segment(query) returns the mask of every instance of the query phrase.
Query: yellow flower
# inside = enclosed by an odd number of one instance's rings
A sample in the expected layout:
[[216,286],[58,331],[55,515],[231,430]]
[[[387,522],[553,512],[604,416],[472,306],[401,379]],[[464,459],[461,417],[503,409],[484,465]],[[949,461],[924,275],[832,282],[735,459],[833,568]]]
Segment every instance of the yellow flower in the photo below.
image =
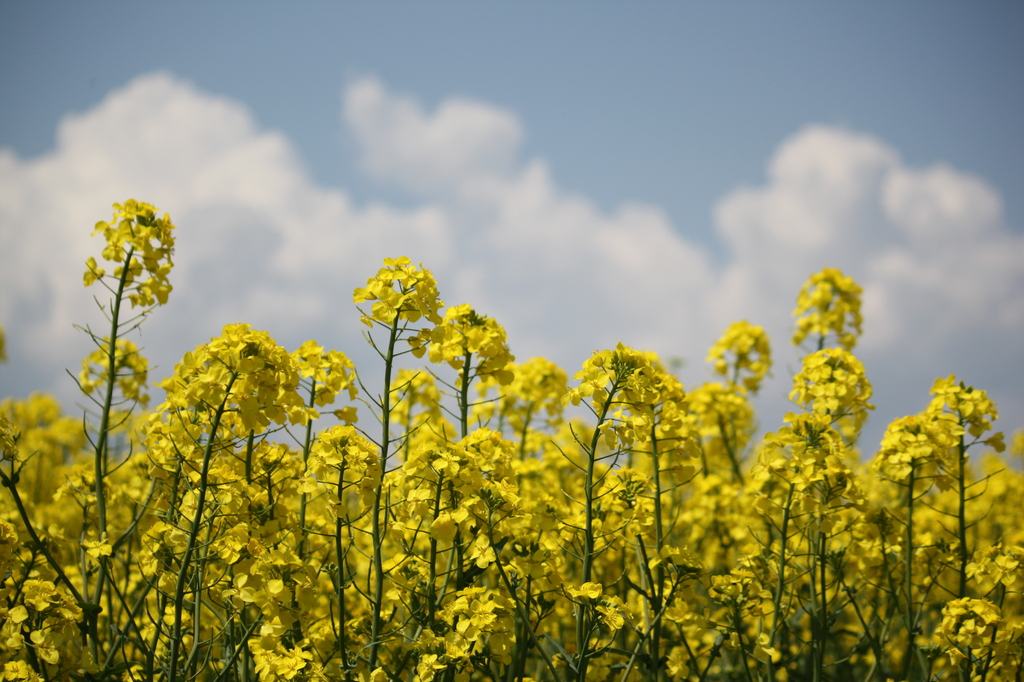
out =
[[770,646],[770,637],[768,633],[763,632],[755,638],[754,647],[754,657],[758,660],[765,662],[769,661],[778,662],[781,658],[781,652],[777,649]]
[[[113,372],[115,380],[124,398],[136,401],[143,406],[148,405],[149,397],[145,391],[148,378],[148,361],[142,356],[138,347],[131,341],[121,338],[116,341]],[[98,388],[105,386],[111,374],[108,352],[109,340],[104,336],[101,345],[84,359],[82,364],[83,368],[79,376],[79,386],[85,394],[90,395]]]
[[102,556],[110,556],[112,552],[112,546],[104,540],[100,541],[83,541],[82,546],[86,549],[86,553],[94,558],[98,558]]
[[249,324],[231,324],[224,327],[221,335],[186,355],[176,367],[173,374],[159,384],[167,393],[167,401],[160,407],[163,412],[197,407],[205,419],[211,419],[219,406],[225,405],[224,424],[237,425],[243,433],[264,431],[273,423],[304,424],[317,416],[316,410],[307,407],[298,392],[300,376],[291,355],[274,341],[268,333],[252,329]]
[[[683,394],[680,386],[674,385],[662,369],[655,354],[636,350],[619,343],[615,350],[596,351],[575,375],[581,385],[568,391],[562,399],[563,405],[578,405],[587,398],[594,413],[607,417],[598,425],[609,448],[614,448],[618,444],[627,448],[638,440],[644,441],[650,438],[651,428],[655,421],[655,407],[661,403],[666,392],[672,393],[671,400],[682,402]],[[614,414],[607,413],[613,402],[618,408]]]
[[769,339],[763,328],[743,321],[732,324],[710,350],[706,361],[712,363],[715,372],[727,378],[732,385],[742,384],[744,388],[752,393],[757,393],[761,382],[771,368],[771,360]]
[[817,415],[827,416],[833,422],[846,417],[852,417],[854,432],[858,432],[866,419],[866,410],[873,410],[874,406],[868,402],[872,395],[872,387],[866,376],[863,365],[854,355],[843,349],[829,348],[804,356],[802,370],[794,378],[790,399],[805,407],[809,407]]
[[0,412],[0,459],[11,461],[17,460],[19,451],[17,444],[19,434],[15,433],[13,425],[4,412]]
[[[332,496],[332,500],[341,504],[341,493],[353,487],[365,508],[370,506],[382,476],[378,448],[352,425],[337,425],[328,429],[317,437],[312,446],[307,464],[309,472],[323,485],[328,487]],[[338,510],[343,514],[348,512],[343,508]]]
[[[293,361],[301,376],[315,382],[314,405],[323,406],[333,403],[337,394],[346,391],[350,400],[354,400],[358,393],[357,382],[354,365],[344,353],[334,350],[326,351],[314,341],[309,340],[292,353]],[[354,414],[349,417],[354,422]]]
[[384,265],[375,276],[368,279],[366,287],[354,289],[353,298],[355,303],[373,301],[370,314],[364,313],[360,320],[369,327],[376,322],[390,327],[396,318],[413,322],[424,318],[436,325],[443,321],[437,313],[443,302],[438,297],[436,283],[431,272],[421,266],[413,267],[409,258],[401,257],[397,259],[385,259]]
[[174,238],[172,232],[175,227],[166,213],[161,217],[157,216],[157,209],[149,204],[130,199],[123,204],[114,204],[114,213],[111,222],[100,221],[96,224],[93,235],[102,233],[107,243],[102,253],[103,260],[118,264],[111,276],[92,257],[87,259],[83,282],[86,287],[99,280],[110,277],[118,281],[122,280],[132,306],[149,306],[166,303],[172,287],[169,282],[168,275],[173,265]]
[[[938,419],[951,419],[961,432],[965,431],[975,438],[979,438],[985,432],[991,429],[992,424],[999,416],[994,402],[990,399],[985,391],[975,389],[956,379],[953,374],[944,379],[936,379],[931,390],[933,397],[926,411],[928,415]],[[997,433],[982,442],[999,452],[1006,450],[1002,433]]]
[[587,600],[595,600],[601,597],[603,589],[601,583],[590,582],[581,584],[578,588],[572,585],[566,585],[564,589],[569,597],[574,600],[580,599]]
[[798,319],[792,341],[794,345],[799,345],[810,335],[818,335],[822,344],[830,333],[835,334],[840,345],[848,351],[852,349],[861,333],[862,319],[860,310],[862,289],[850,278],[837,269],[826,268],[810,277],[799,293],[797,306],[792,315]]
[[448,543],[452,542],[458,530],[458,525],[450,512],[442,512],[438,517],[433,520],[430,529],[431,537],[441,542]]
[[[873,468],[890,480],[901,483],[907,481],[913,469],[917,471],[916,478],[940,475],[936,470],[939,465],[944,465],[949,470],[953,470],[952,461],[958,441],[958,433],[950,427],[955,425],[950,421],[925,413],[894,420],[888,427],[883,437],[880,449],[873,463]],[[940,488],[944,482],[939,482]]]
[[991,646],[996,632],[1003,623],[999,608],[991,602],[985,599],[962,598],[947,602],[942,611],[943,619],[935,633],[936,638],[950,646],[949,654],[951,663],[955,665],[971,651],[980,658]]
[[428,356],[431,362],[447,364],[457,370],[462,370],[468,355],[474,357],[476,366],[472,368],[472,377],[491,376],[501,385],[508,385],[513,379],[513,372],[506,368],[515,360],[509,351],[504,328],[492,319],[478,314],[467,304],[447,308],[443,323],[430,330],[425,330],[410,340],[414,355],[422,355],[426,344],[429,348]]
[[622,628],[625,623],[625,619],[622,612],[623,607],[621,601],[617,598],[607,598],[596,607],[601,623],[611,630],[616,631]]

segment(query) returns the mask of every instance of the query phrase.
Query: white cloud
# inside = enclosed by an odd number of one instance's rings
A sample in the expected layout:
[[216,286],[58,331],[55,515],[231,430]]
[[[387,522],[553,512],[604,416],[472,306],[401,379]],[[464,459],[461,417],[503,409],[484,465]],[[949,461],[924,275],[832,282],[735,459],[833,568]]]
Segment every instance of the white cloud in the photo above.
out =
[[[1020,369],[1006,369],[1024,332],[1024,240],[1003,225],[999,197],[985,182],[944,166],[909,169],[890,146],[870,136],[816,125],[786,139],[770,161],[763,186],[736,189],[715,206],[716,225],[728,256],[718,268],[702,249],[687,240],[655,205],[628,204],[604,213],[588,198],[560,190],[544,159],[520,159],[523,127],[513,112],[465,99],[445,99],[433,111],[369,78],[352,82],[343,93],[343,119],[357,142],[363,166],[373,176],[415,193],[419,203],[409,211],[382,204],[356,205],[344,190],[317,186],[308,176],[286,137],[259,127],[241,104],[206,93],[165,73],[140,77],[89,111],[63,121],[52,153],[28,160],[0,149],[0,318],[7,327],[12,363],[3,369],[5,394],[69,384],[60,371],[85,353],[85,341],[70,330],[72,321],[98,320],[80,283],[81,263],[100,246],[89,234],[92,222],[108,216],[110,203],[133,195],[170,211],[179,229],[172,302],[146,323],[143,341],[165,370],[188,348],[205,340],[227,322],[246,321],[267,329],[289,346],[310,338],[368,360],[350,294],[388,256],[406,254],[434,270],[448,303],[468,302],[506,325],[516,355],[546,354],[573,371],[592,350],[621,341],[690,359],[689,381],[704,379],[700,366],[709,343],[734,319],[746,318],[770,328],[778,355],[776,384],[766,390],[785,397],[790,310],[801,282],[825,265],[842,267],[865,287],[866,334],[861,348],[887,418],[922,407],[932,378],[955,370],[1004,401],[1015,415],[1024,414]],[[781,398],[766,401],[765,426],[772,427],[785,408]]]
[[946,165],[940,164],[925,170],[898,168],[889,173],[882,191],[882,202],[886,215],[914,241],[915,247],[927,249],[933,246],[940,246],[946,241],[968,242],[984,234],[999,229],[1002,216],[1002,203],[998,195],[981,179],[961,173]]
[[808,274],[825,266],[840,267],[864,287],[865,334],[858,351],[875,382],[878,407],[890,417],[923,407],[932,378],[953,372],[1000,397],[1019,424],[1024,413],[1024,399],[1019,388],[1024,377],[1019,360],[1019,338],[1024,338],[1024,238],[1005,227],[999,195],[984,181],[941,164],[925,169],[908,168],[893,148],[870,136],[839,129],[813,126],[784,141],[770,163],[766,184],[753,189],[740,189],[723,198],[716,209],[717,227],[734,256],[723,272],[718,304],[734,316],[750,315],[755,310],[774,310],[767,325],[780,347],[786,336],[780,315]]
[[169,212],[178,227],[172,299],[142,329],[149,355],[166,371],[186,350],[216,334],[226,322],[248,321],[286,337],[345,334],[358,342],[358,331],[348,326],[350,293],[384,257],[398,250],[445,268],[451,255],[444,214],[428,204],[411,212],[377,204],[356,208],[344,191],[319,187],[309,179],[289,141],[279,133],[260,129],[242,104],[205,93],[166,73],[139,77],[83,114],[69,115],[60,125],[55,150],[38,158],[20,159],[7,150],[0,151],[0,238],[5,260],[0,272],[0,318],[8,330],[12,364],[5,368],[4,392],[25,392],[32,388],[56,390],[67,398],[71,388],[62,368],[75,367],[89,344],[71,325],[91,321],[98,328],[101,319],[90,300],[100,289],[83,290],[81,279],[85,258],[99,252],[101,237],[90,237],[93,223],[110,217],[110,203],[132,197],[148,201]]
[[[367,79],[351,84],[344,97],[344,110],[369,168],[422,194],[427,202],[445,212],[457,233],[455,275],[444,297],[451,302],[469,301],[508,326],[512,340],[576,365],[597,345],[613,345],[621,338],[643,345],[658,345],[677,353],[689,342],[700,342],[705,294],[712,281],[707,255],[679,237],[661,210],[647,206],[623,206],[612,215],[605,215],[588,199],[567,194],[556,186],[544,161],[536,159],[516,165],[522,129],[514,113],[458,99],[441,103],[435,112],[425,113],[413,99],[388,92],[377,80]],[[677,296],[678,291],[688,291],[695,296]]]
[[415,98],[390,94],[377,79],[364,78],[354,82],[347,88],[344,98],[344,119],[359,140],[363,154],[361,161],[366,170],[379,179],[393,181],[406,188],[423,191],[453,188],[463,181],[494,175],[502,176],[513,170],[523,134],[519,121],[514,114],[486,104],[453,97],[444,101],[433,115],[426,115]]

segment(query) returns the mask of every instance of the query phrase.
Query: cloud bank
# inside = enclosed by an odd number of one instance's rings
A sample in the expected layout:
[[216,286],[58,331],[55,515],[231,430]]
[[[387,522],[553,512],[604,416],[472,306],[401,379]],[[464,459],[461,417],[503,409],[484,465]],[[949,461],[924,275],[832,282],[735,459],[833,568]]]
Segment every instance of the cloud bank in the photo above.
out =
[[377,181],[409,194],[412,208],[357,202],[343,189],[320,186],[309,177],[286,136],[260,127],[242,104],[197,89],[167,73],[138,77],[87,112],[69,116],[60,124],[53,152],[28,160],[0,149],[0,322],[7,328],[9,364],[0,368],[0,394],[18,396],[39,388],[70,398],[74,388],[62,368],[76,368],[89,343],[71,324],[103,324],[80,280],[85,258],[100,250],[91,224],[109,217],[110,203],[134,196],[169,211],[179,229],[171,302],[145,323],[141,340],[162,377],[185,352],[231,322],[249,321],[291,348],[310,337],[371,363],[350,295],[388,256],[407,255],[433,269],[448,304],[467,302],[505,324],[516,356],[547,355],[572,372],[593,350],[623,342],[689,360],[683,378],[691,383],[706,379],[702,364],[707,347],[733,319],[746,319],[769,328],[776,351],[775,383],[766,387],[764,426],[774,429],[797,357],[789,348],[790,315],[800,283],[822,267],[841,267],[865,288],[865,334],[858,351],[877,389],[876,437],[889,419],[923,408],[933,378],[954,372],[999,400],[1007,429],[1024,424],[1024,372],[1019,339],[1024,337],[1024,237],[1005,226],[999,196],[984,180],[945,165],[911,168],[890,145],[869,135],[835,127],[809,126],[783,141],[768,162],[764,183],[731,191],[713,207],[716,232],[726,255],[717,261],[683,234],[656,205],[626,204],[606,213],[592,200],[559,189],[544,158],[522,159],[523,124],[513,111],[454,97],[428,111],[413,97],[391,91],[375,77],[355,80],[342,91],[341,123],[357,143],[360,167]]

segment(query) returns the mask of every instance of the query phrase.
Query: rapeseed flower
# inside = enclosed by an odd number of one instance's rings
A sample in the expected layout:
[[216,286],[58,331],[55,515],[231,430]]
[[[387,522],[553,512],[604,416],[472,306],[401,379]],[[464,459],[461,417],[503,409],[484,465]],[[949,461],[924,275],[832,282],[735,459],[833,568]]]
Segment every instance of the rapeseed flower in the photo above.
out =
[[826,268],[812,276],[801,289],[793,316],[798,319],[792,341],[794,345],[799,345],[812,335],[818,335],[818,350],[822,349],[826,338],[833,333],[841,347],[851,352],[862,330],[861,301],[862,288],[836,268]]
[[101,258],[117,265],[112,273],[108,274],[93,257],[88,258],[83,279],[87,287],[98,281],[110,278],[120,282],[119,287],[127,293],[132,306],[146,307],[165,304],[172,289],[168,276],[173,264],[174,237],[172,232],[175,228],[168,214],[158,217],[156,208],[150,204],[129,199],[122,204],[114,204],[113,220],[97,222],[93,234],[103,234],[106,243]]

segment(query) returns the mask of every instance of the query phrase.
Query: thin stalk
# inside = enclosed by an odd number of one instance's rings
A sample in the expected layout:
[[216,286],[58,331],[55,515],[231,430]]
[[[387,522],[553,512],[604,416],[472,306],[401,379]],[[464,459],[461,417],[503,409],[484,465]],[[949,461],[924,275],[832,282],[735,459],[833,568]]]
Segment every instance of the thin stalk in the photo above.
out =
[[[298,554],[300,562],[305,563],[307,558],[308,550],[308,545],[306,533],[306,522],[308,498],[308,493],[301,493],[299,507],[299,528],[300,538],[298,546]],[[306,425],[302,457],[304,473],[307,465],[312,443],[312,433],[313,421],[311,418]],[[316,388],[315,374],[311,380],[310,391],[307,406],[311,408],[315,406]]]
[[721,436],[723,445],[729,458],[733,473],[738,483],[743,484],[743,477],[738,458],[733,441],[726,434],[726,423],[723,415],[718,412],[718,420],[719,432]]
[[218,407],[211,425],[209,436],[205,447],[199,485],[199,495],[185,551],[176,581],[174,607],[174,622],[170,648],[170,665],[168,682],[178,682],[176,678],[179,648],[181,644],[185,585],[205,507],[206,494],[208,489],[207,480],[217,433],[221,419],[226,409],[231,389],[238,376],[237,372],[232,372],[225,390],[225,397]]
[[958,444],[958,512],[957,516],[958,522],[958,534],[960,563],[958,581],[958,599],[966,598],[967,593],[967,567],[969,556],[967,542],[966,503],[966,479],[967,457],[963,436],[961,434]]
[[[607,397],[602,406],[589,447],[586,452],[587,458],[585,489],[585,519],[583,560],[581,584],[590,583],[595,552],[593,527],[594,517],[594,494],[595,484],[594,477],[598,447],[602,433],[600,427],[605,422],[615,394],[619,386],[617,379],[609,389]],[[581,682],[586,681],[586,671],[588,666],[587,647],[589,626],[586,609],[579,604],[576,609],[576,634],[578,663],[577,670],[577,679]]]
[[48,564],[55,573],[58,580],[66,586],[78,605],[84,611],[99,608],[95,605],[86,602],[83,596],[67,576],[62,565],[58,563],[39,536],[32,523],[31,518],[16,487],[16,473],[9,477],[0,469],[0,484],[9,490],[17,508],[21,519],[35,546],[46,560]]
[[[659,556],[664,546],[663,513],[661,496],[662,492],[660,476],[660,467],[656,426],[652,424],[651,434],[652,475],[655,489],[654,500],[655,541]],[[651,626],[651,634],[649,642],[650,667],[653,671],[653,679],[657,680],[661,678],[662,665],[660,659],[660,643],[663,627],[660,617]],[[662,563],[659,559],[654,578],[656,583],[649,588],[652,601],[652,610],[656,613],[661,614],[664,594],[664,568]]]
[[469,404],[468,400],[469,386],[472,378],[471,369],[472,353],[467,351],[464,356],[464,362],[461,374],[461,385],[459,389],[458,403],[460,414],[461,437],[464,438],[468,435],[468,420]]
[[827,541],[827,534],[822,528],[822,517],[818,516],[815,540],[816,547],[815,558],[816,567],[818,571],[818,581],[820,585],[820,595],[816,590],[811,598],[821,600],[816,606],[818,613],[818,625],[815,632],[812,650],[814,654],[813,680],[818,682],[824,679],[824,673],[825,651],[828,640],[829,626],[826,567]]
[[829,639],[830,624],[829,619],[829,610],[828,587],[826,574],[827,568],[827,533],[819,531],[819,563],[821,594],[820,614],[821,622],[820,646],[819,650],[818,673],[818,678],[823,680],[826,650]]
[[907,644],[901,678],[908,679],[915,655],[916,647],[915,635],[916,627],[914,612],[913,587],[913,556],[914,552],[913,537],[913,522],[914,492],[916,468],[912,461],[908,481],[908,486],[906,498],[907,516],[905,531],[904,586],[906,595],[905,612],[904,618],[907,632]]
[[[297,553],[300,563],[306,564],[308,553],[308,545],[306,529],[306,521],[308,498],[308,494],[304,492],[300,494],[299,509],[299,523],[296,531],[299,537],[297,549]],[[313,420],[309,419],[306,425],[302,457],[304,474],[307,470],[307,465],[312,443],[312,432]],[[296,645],[303,639],[301,620],[297,618],[293,624],[292,633],[292,640]],[[310,390],[307,406],[311,408],[315,406],[316,388],[315,372],[310,381]],[[298,612],[298,602],[297,597],[293,591],[292,608]]]
[[[108,436],[110,429],[110,419],[117,378],[116,369],[117,351],[116,344],[120,327],[119,319],[121,305],[134,248],[129,246],[126,253],[113,302],[110,319],[111,329],[107,346],[107,378],[98,434],[94,452],[94,491],[97,509],[97,527],[100,541],[106,540],[107,534],[107,515],[105,495],[105,478],[107,473],[108,447]],[[108,557],[102,555],[98,560],[99,567],[90,601],[94,605],[100,605],[106,583],[108,570],[107,565]],[[90,634],[89,643],[90,651],[95,661],[100,660],[97,626],[98,611],[91,609],[87,616],[88,627]],[[89,594],[87,582],[83,587],[83,593]],[[88,580],[86,572],[83,576],[83,583]]]
[[[429,566],[427,604],[428,611],[426,625],[428,627],[433,627],[438,603],[436,592],[437,568],[437,540],[431,534],[429,549]],[[441,509],[442,486],[444,478],[443,473],[439,473],[436,487],[433,516],[435,521],[439,516]]]
[[[532,626],[530,626],[529,615],[522,602],[518,597],[516,591],[509,578],[496,552],[496,559],[494,563],[501,579],[513,600],[517,611],[531,640],[538,651],[552,676],[552,680],[558,681],[559,675],[553,661],[548,653],[543,647]],[[493,535],[493,525],[488,522],[488,537],[492,548],[496,547]]]
[[[347,619],[346,602],[344,589],[346,581],[345,570],[346,553],[343,549],[342,540],[343,523],[340,514],[336,519],[334,540],[337,569],[336,586],[336,597],[339,607],[339,621],[341,628],[338,638],[338,650],[342,668],[345,672],[347,678],[349,674],[347,655],[347,636],[346,623]],[[339,508],[342,508],[344,475],[345,471],[344,459],[339,470],[337,485],[337,492],[339,503]]]
[[[769,647],[776,648],[780,621],[781,605],[784,592],[787,561],[787,551],[788,529],[794,492],[794,484],[790,482],[786,500],[783,510],[783,516],[781,526],[778,579],[773,602],[773,615]],[[775,681],[775,666],[768,660],[769,680]]]
[[371,534],[373,546],[373,593],[370,648],[368,666],[371,673],[376,669],[380,643],[384,589],[384,577],[382,548],[383,542],[383,527],[381,516],[384,477],[387,471],[387,463],[390,444],[391,388],[395,346],[399,335],[400,316],[396,315],[390,327],[388,346],[384,357],[385,363],[384,390],[381,406],[381,417],[382,435],[380,444],[381,452],[381,479],[375,490],[371,521]]

